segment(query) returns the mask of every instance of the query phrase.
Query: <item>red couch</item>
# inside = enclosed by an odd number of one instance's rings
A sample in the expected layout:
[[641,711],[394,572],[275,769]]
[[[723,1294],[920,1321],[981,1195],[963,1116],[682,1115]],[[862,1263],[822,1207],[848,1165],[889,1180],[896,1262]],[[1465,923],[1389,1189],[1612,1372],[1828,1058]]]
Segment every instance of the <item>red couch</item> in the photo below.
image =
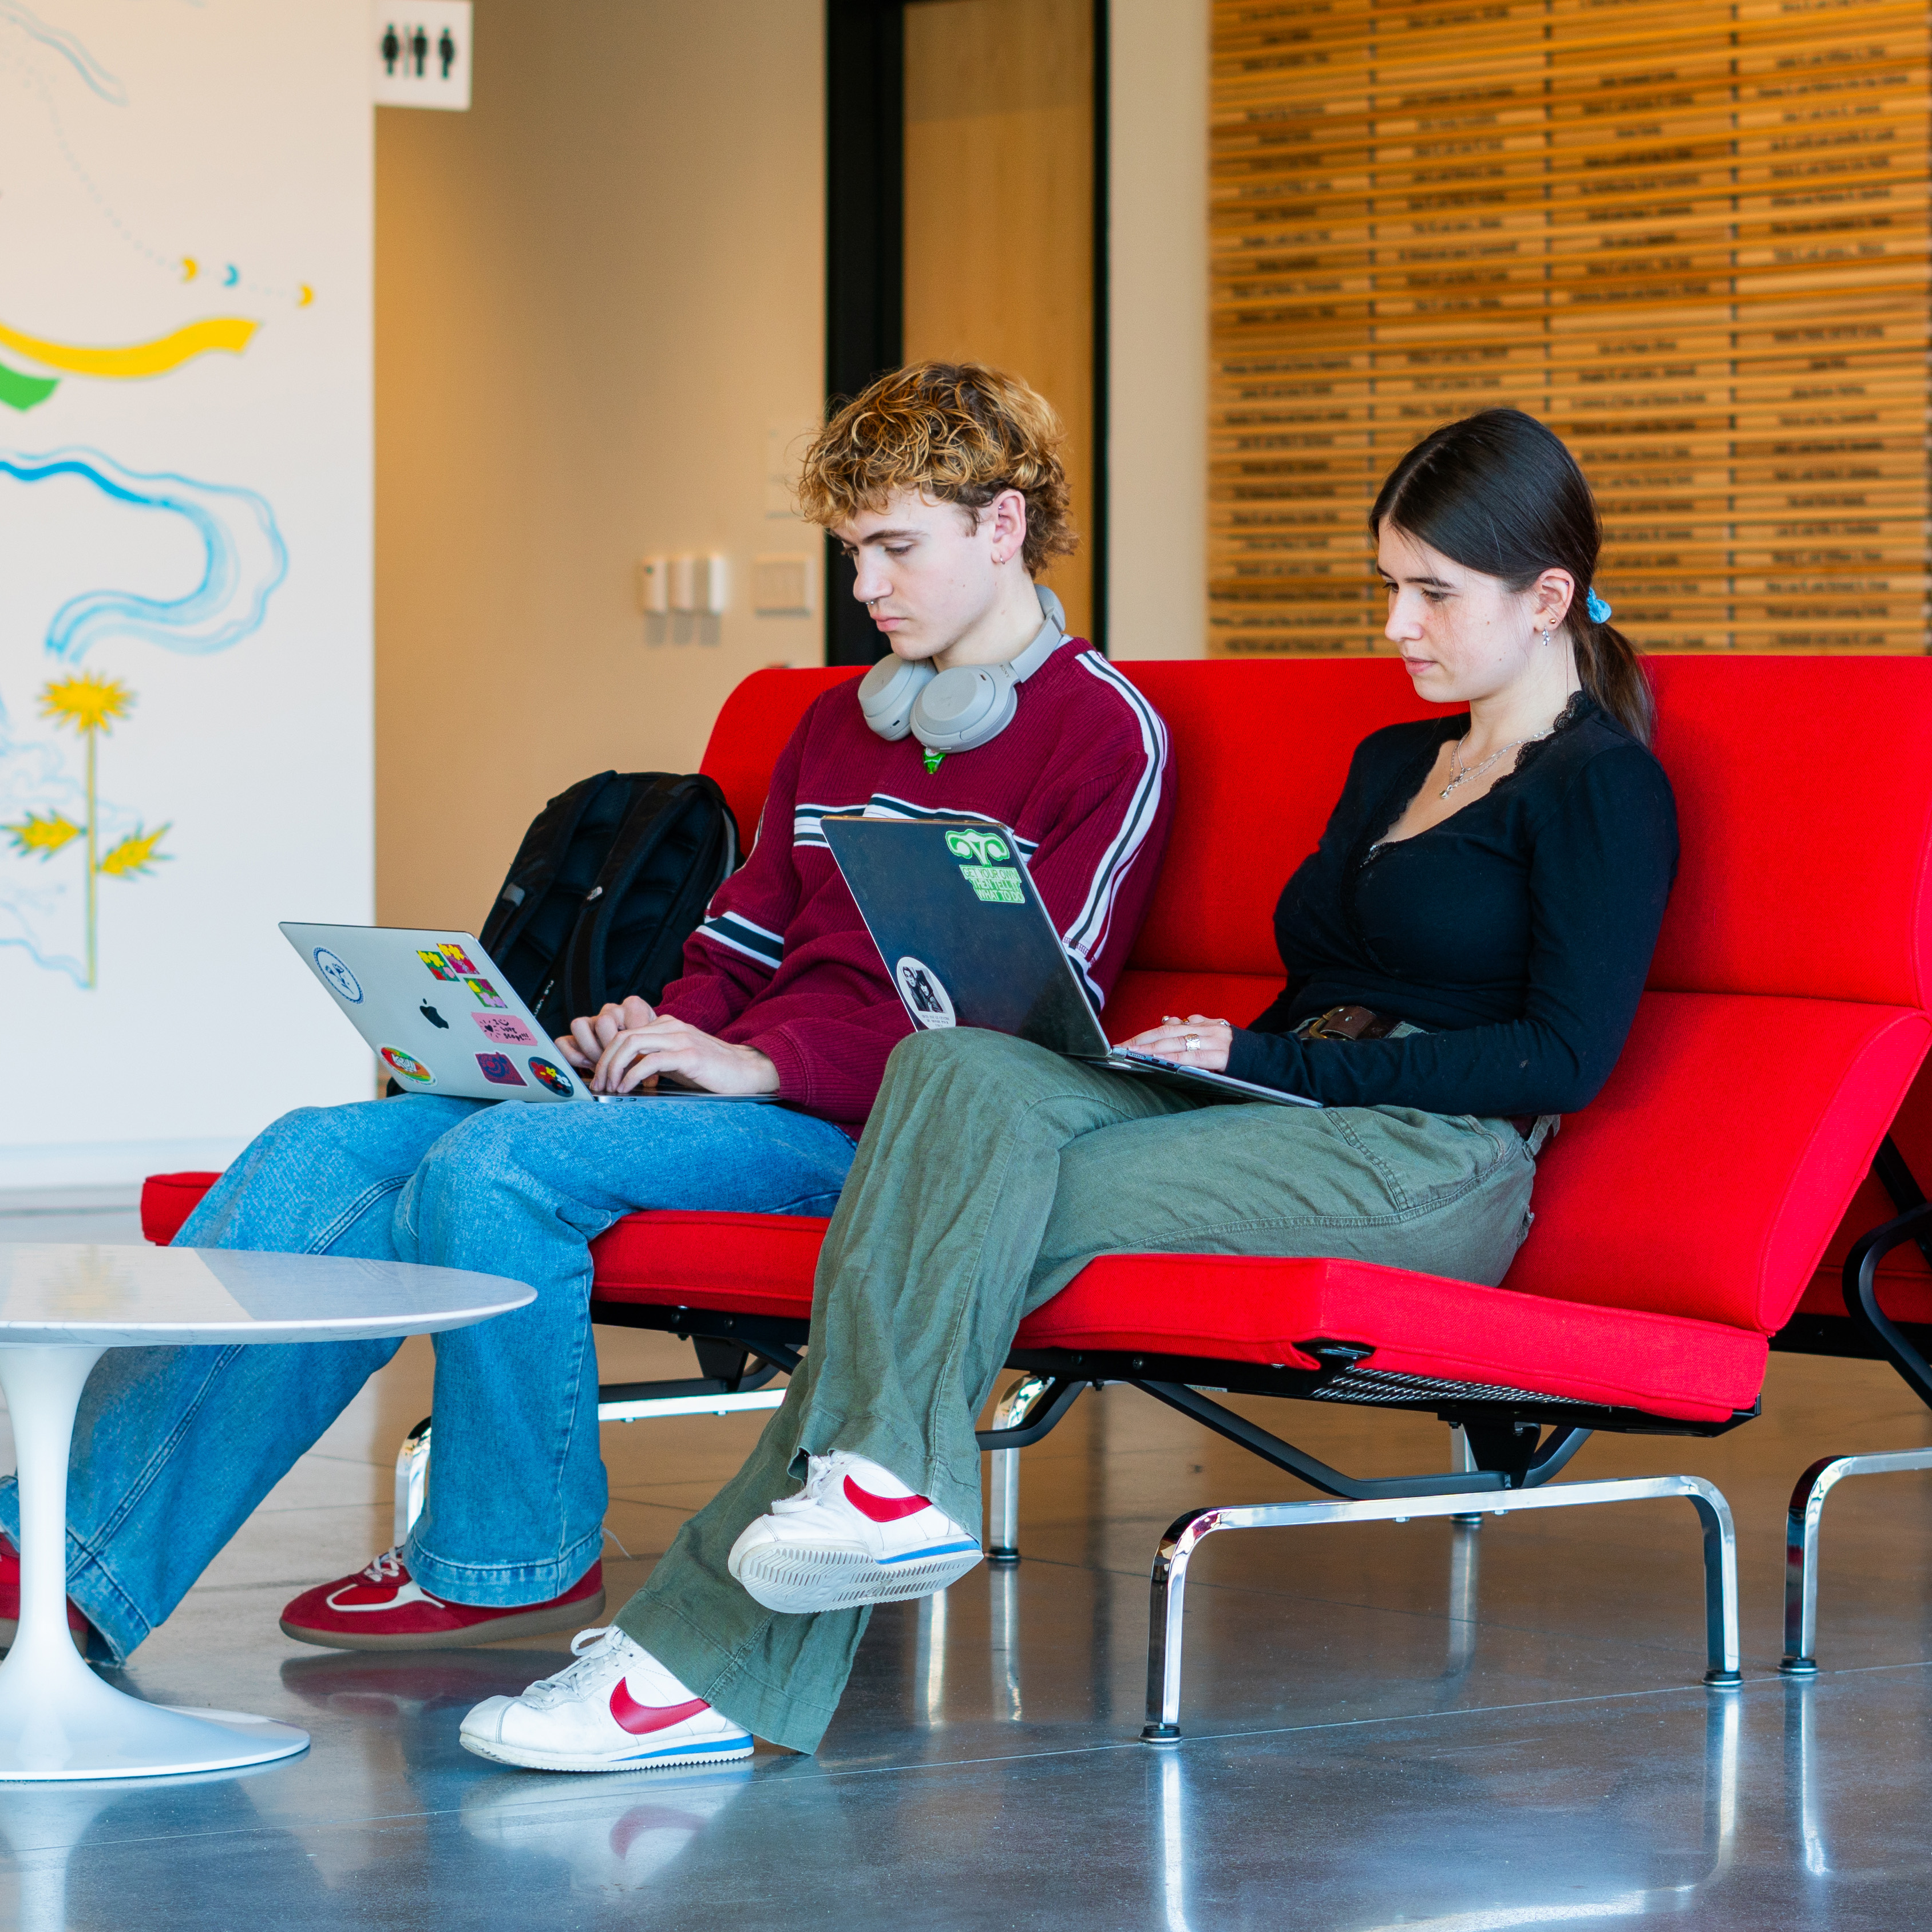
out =
[[[1514,1507],[1608,1499],[1616,1484],[1544,1485],[1592,1428],[1709,1434],[1754,1414],[1771,1338],[1786,1326],[1841,1223],[1862,1228],[1892,1210],[1858,1193],[1932,1043],[1932,665],[1922,659],[1729,656],[1655,660],[1659,752],[1677,791],[1684,856],[1646,993],[1627,1050],[1600,1098],[1568,1122],[1539,1163],[1534,1230],[1501,1288],[1346,1262],[1130,1256],[1101,1258],[1022,1326],[1011,1360],[1024,1374],[986,1445],[1000,1450],[1036,1438],[1089,1381],[1128,1380],[1329,1492],[1372,1514],[1449,1514],[1451,1496],[1509,1492]],[[1168,720],[1179,767],[1179,811],[1154,908],[1105,1018],[1117,1038],[1170,1011],[1252,1017],[1280,986],[1270,917],[1281,883],[1314,843],[1359,739],[1379,724],[1426,712],[1390,662],[1142,663],[1126,668]],[[621,1222],[596,1244],[596,1316],[701,1339],[716,1387],[737,1387],[731,1349],[785,1366],[803,1335],[822,1222],[736,1214],[650,1214]],[[1267,1434],[1199,1392],[1204,1387],[1428,1409],[1463,1428],[1473,1467],[1400,1480],[1351,1479]],[[809,698],[850,671],[760,671],[726,701],[704,760],[747,826],[755,821],[774,758]],[[1174,1735],[1180,1583],[1192,1544],[1236,1514],[1198,1511],[1172,1531],[1156,1566],[1157,1640],[1150,1736]],[[1706,1520],[1712,1682],[1736,1682],[1735,1612],[1723,1498],[1694,1479],[1669,1478]],[[143,1205],[151,1238],[169,1238],[208,1180],[186,1174],[151,1181]],[[996,1486],[993,1543],[1012,1540]]]

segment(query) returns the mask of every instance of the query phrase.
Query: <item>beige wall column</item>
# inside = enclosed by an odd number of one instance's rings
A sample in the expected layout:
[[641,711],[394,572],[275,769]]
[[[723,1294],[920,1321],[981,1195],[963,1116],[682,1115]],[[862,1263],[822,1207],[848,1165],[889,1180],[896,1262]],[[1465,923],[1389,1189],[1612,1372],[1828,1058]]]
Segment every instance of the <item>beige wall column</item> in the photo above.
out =
[[[820,662],[823,616],[758,616],[751,608],[750,560],[760,552],[821,554],[818,532],[766,514],[769,436],[795,443],[818,418],[824,377],[824,20],[818,0],[572,0],[567,7],[478,0],[474,106],[468,114],[378,110],[376,187],[376,759],[379,917],[388,923],[480,922],[523,830],[548,796],[599,768],[692,770],[723,698],[746,674],[770,661]],[[634,568],[644,554],[716,550],[730,558],[729,606],[722,618],[641,616]]]
[[1205,655],[1208,352],[1208,134],[1210,32],[1208,0],[1111,0],[1111,74],[1108,648],[1114,658],[1195,657]]

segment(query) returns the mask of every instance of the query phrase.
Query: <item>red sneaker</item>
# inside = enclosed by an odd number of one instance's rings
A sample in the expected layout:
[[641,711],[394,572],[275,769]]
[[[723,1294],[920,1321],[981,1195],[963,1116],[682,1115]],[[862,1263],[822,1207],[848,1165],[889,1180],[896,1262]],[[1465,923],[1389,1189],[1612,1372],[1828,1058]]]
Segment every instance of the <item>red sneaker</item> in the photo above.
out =
[[[10,1648],[17,1634],[21,1570],[20,1555],[12,1540],[0,1532],[0,1648]],[[92,1627],[87,1618],[70,1599],[67,1604],[68,1624],[77,1648],[85,1654]]]
[[503,1607],[470,1606],[437,1598],[413,1581],[396,1549],[379,1556],[361,1572],[304,1592],[286,1606],[280,1622],[284,1634],[296,1640],[321,1646],[352,1650],[412,1650],[483,1644],[574,1628],[601,1612],[604,1600],[599,1559],[568,1592],[542,1603]]

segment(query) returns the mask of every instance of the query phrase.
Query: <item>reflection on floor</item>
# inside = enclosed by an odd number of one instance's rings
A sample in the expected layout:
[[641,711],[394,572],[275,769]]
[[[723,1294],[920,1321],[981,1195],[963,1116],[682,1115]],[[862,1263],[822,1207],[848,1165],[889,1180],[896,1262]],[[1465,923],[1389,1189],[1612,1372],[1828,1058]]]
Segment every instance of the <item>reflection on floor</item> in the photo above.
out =
[[[158,1786],[10,1789],[0,1796],[0,1908],[23,1927],[564,1928],[764,1926],[1114,1928],[1405,1928],[1459,1932],[1654,1918],[1693,1928],[1919,1928],[1928,1919],[1924,1795],[1932,1778],[1932,1483],[1911,1475],[1846,1484],[1826,1515],[1819,1678],[1803,1687],[1778,1678],[1783,1504],[1798,1470],[1822,1453],[1925,1442],[1932,1420],[1889,1373],[1869,1365],[1774,1358],[1764,1419],[1714,1443],[1599,1439],[1565,1473],[1576,1478],[1682,1469],[1708,1475],[1729,1495],[1739,1518],[1747,1686],[1727,1699],[1703,1691],[1699,1540],[1691,1511],[1676,1502],[1491,1520],[1474,1532],[1431,1521],[1214,1538],[1192,1580],[1183,1744],[1163,1751],[1142,1744],[1148,1564],[1157,1532],[1185,1507],[1284,1498],[1295,1486],[1129,1390],[1085,1396],[1060,1431],[1024,1456],[1021,1567],[975,1572],[942,1598],[874,1617],[844,1708],[815,1759],[770,1751],[715,1772],[568,1779],[506,1772],[460,1752],[455,1726],[469,1703],[557,1667],[565,1641],[409,1658],[334,1654],[282,1640],[274,1616],[296,1588],[353,1566],[386,1540],[394,1445],[427,1406],[429,1349],[412,1342],[270,1498],[125,1676],[150,1698],[243,1708],[307,1726],[315,1740],[306,1758],[254,1774]],[[612,1600],[620,1602],[752,1439],[758,1417],[609,1428]],[[1299,1405],[1287,1414],[1310,1448],[1365,1473],[1442,1466],[1440,1425]],[[676,1373],[682,1352],[655,1338],[614,1337],[607,1373]]]

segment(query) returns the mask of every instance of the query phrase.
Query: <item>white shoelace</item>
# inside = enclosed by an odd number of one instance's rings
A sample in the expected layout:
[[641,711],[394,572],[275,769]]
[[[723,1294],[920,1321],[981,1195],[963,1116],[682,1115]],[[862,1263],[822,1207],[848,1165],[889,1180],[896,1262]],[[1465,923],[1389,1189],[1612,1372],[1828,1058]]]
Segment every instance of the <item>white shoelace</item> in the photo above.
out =
[[572,1640],[571,1651],[578,1660],[550,1677],[532,1684],[524,1693],[523,1701],[536,1708],[547,1708],[558,1702],[587,1696],[603,1686],[596,1680],[607,1674],[626,1640],[615,1626],[590,1628],[578,1633]]
[[361,1574],[374,1584],[394,1580],[406,1574],[400,1560],[400,1547],[392,1547],[375,1557]]
[[824,1492],[832,1478],[834,1457],[810,1456],[808,1460],[808,1474],[803,1487],[794,1496],[776,1500],[771,1506],[772,1514],[793,1512],[816,1506],[825,1500]]

